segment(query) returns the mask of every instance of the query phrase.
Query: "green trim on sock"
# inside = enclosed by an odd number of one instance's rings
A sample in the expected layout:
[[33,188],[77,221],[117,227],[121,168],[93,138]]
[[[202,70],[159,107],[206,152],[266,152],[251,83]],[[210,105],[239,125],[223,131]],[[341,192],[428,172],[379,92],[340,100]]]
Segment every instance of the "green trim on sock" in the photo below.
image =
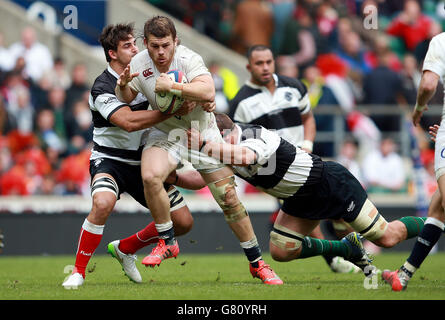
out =
[[301,252],[299,256],[300,259],[307,258],[315,256],[323,255],[336,256],[347,257],[349,254],[349,247],[344,243],[338,240],[330,240],[318,239],[309,237],[305,237],[302,243],[302,248]]
[[418,234],[422,231],[426,217],[405,216],[398,220],[405,224],[407,231],[407,239],[413,238],[418,236]]

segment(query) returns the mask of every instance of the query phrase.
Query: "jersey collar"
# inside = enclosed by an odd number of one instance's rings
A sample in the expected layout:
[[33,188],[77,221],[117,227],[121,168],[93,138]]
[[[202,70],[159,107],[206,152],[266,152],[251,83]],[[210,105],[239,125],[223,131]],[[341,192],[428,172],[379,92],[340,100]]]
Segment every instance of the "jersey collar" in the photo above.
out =
[[113,70],[109,64],[107,64],[107,68],[108,72],[110,72],[114,77],[118,79],[119,78],[119,74],[115,73],[117,72]]

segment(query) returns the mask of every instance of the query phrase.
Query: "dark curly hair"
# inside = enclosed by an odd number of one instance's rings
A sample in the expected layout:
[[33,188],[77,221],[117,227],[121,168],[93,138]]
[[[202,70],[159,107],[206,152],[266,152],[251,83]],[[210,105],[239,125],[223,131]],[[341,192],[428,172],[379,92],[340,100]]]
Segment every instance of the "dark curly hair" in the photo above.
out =
[[103,30],[99,38],[99,41],[103,47],[107,62],[111,62],[111,58],[108,52],[110,50],[117,51],[118,46],[120,41],[126,41],[130,36],[134,36],[134,23],[119,23],[121,24],[110,25],[106,26]]

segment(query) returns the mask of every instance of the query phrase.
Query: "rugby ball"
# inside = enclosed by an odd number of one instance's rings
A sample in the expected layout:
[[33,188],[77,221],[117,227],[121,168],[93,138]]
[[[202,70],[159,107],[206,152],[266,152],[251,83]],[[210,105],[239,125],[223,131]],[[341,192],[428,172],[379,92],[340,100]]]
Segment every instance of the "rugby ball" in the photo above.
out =
[[[163,113],[170,114],[174,113],[183,105],[184,99],[170,92],[164,92],[160,93],[156,93],[155,99],[158,109]],[[182,71],[178,70],[171,70],[166,73],[174,82],[179,83],[187,83],[187,80],[185,76]]]

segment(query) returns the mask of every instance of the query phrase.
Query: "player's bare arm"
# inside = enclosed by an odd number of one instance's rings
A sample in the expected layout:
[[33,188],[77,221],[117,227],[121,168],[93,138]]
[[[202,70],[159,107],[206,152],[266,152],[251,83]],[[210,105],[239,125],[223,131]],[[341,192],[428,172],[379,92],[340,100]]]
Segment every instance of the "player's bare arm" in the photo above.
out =
[[439,79],[439,75],[431,71],[427,70],[424,72],[419,86],[417,98],[415,107],[412,114],[412,120],[414,125],[417,126],[419,123],[422,116],[423,112],[427,111],[428,109],[427,105],[431,98],[434,96]]
[[123,101],[124,102],[129,103],[134,100],[138,93],[129,87],[128,85],[133,79],[133,78],[138,76],[139,74],[138,72],[132,73],[130,73],[130,65],[127,65],[127,66],[124,70],[120,75],[115,88],[115,93],[119,100]]
[[129,106],[121,108],[111,115],[110,122],[122,129],[128,132],[132,132],[148,128],[153,126],[171,117],[172,115],[163,114],[163,113],[157,110],[148,110],[132,111]]
[[315,139],[316,133],[316,123],[312,111],[310,111],[307,113],[302,115],[301,117],[304,130],[304,140],[301,147],[306,151],[310,153],[313,151],[313,143]]
[[197,150],[206,154],[224,163],[229,165],[246,166],[256,163],[257,157],[256,153],[252,150],[246,147],[229,143],[220,143],[208,140],[203,140],[198,130],[193,128],[187,131],[188,141],[188,147],[191,149]]
[[191,112],[196,106],[196,102],[192,101],[185,101],[179,110],[175,113],[171,114],[167,114],[163,113],[158,110],[148,110],[132,111],[129,106],[123,107],[121,108],[111,115],[110,119],[111,123],[128,132],[132,132],[148,128],[168,119],[173,116],[183,116]]
[[185,189],[194,190],[198,190],[204,188],[206,185],[206,183],[199,172],[195,170],[190,170],[183,172],[179,172],[175,170],[169,175],[165,181],[165,183],[172,184]]
[[184,116],[188,114],[193,111],[196,107],[197,105],[196,101],[186,100],[185,100],[179,110],[177,111],[173,114],[171,115],[180,116]]
[[172,92],[188,100],[204,102],[213,102],[215,97],[215,90],[213,80],[210,75],[200,75],[193,79],[190,83],[185,83],[183,84],[175,83],[167,74],[163,73],[156,80],[155,92]]

